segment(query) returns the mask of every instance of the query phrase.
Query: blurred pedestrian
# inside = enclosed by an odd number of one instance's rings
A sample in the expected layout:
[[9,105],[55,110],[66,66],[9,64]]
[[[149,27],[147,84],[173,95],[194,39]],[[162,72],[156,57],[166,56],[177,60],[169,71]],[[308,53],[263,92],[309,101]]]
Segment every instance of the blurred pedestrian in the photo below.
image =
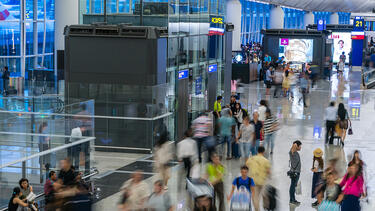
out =
[[[253,197],[253,202],[254,200],[255,202],[253,192],[254,194],[254,189],[255,183],[254,185],[254,180],[250,177],[248,175],[249,170],[247,166],[241,166],[241,176],[237,177],[233,180],[232,185],[231,191],[227,198],[228,201],[232,199],[233,193],[234,195],[235,190],[240,191],[244,190],[241,188],[243,187],[244,189],[248,194],[248,196]],[[237,201],[241,204],[240,206],[245,208],[246,207],[248,206],[250,209],[244,209],[247,210],[251,210],[251,202],[251,198],[248,198],[247,200],[241,197],[239,197],[238,198],[240,198],[240,201]],[[237,198],[238,197],[234,197],[235,198]],[[245,203],[247,204],[242,204]]]
[[253,202],[255,210],[256,211],[260,211],[260,197],[263,191],[264,186],[266,183],[268,178],[269,178],[271,166],[270,161],[264,156],[265,150],[266,149],[262,146],[261,145],[258,149],[258,154],[249,158],[246,163],[247,166],[250,170],[249,176],[253,179],[255,184],[254,191],[252,192],[253,196]]
[[300,103],[302,99],[303,102],[303,105],[306,109],[307,105],[307,96],[309,89],[308,91],[309,87],[308,76],[306,73],[301,73],[300,80],[300,90],[302,94],[302,96],[299,100],[299,104]]
[[164,191],[164,185],[162,180],[159,180],[154,183],[154,190],[152,194],[150,195],[146,206],[148,210],[157,211],[173,211],[174,209],[173,205],[172,204],[171,199],[168,193]]
[[[337,119],[337,110],[335,107],[335,103],[336,102],[332,101],[329,106],[325,110],[326,129],[325,143],[333,144],[333,140],[335,131],[335,127]],[[329,141],[328,143],[328,139],[329,137]]]
[[338,111],[337,111],[339,122],[339,126],[341,130],[339,131],[342,133],[338,135],[341,137],[341,142],[342,146],[344,146],[344,142],[346,137],[347,129],[348,129],[349,121],[350,121],[348,113],[343,103],[340,103],[338,107]]
[[[213,154],[211,157],[211,161],[207,166],[207,177],[208,181],[212,184],[214,188],[215,196],[218,198],[219,202],[218,210],[220,211],[224,211],[225,210],[224,199],[224,185],[223,180],[224,182],[225,167],[221,164],[219,156],[217,154]],[[216,204],[215,199],[214,197],[214,203]]]
[[46,204],[48,204],[54,201],[54,194],[55,192],[54,183],[57,182],[57,176],[55,171],[50,171],[49,173],[49,177],[46,181],[44,185],[45,203]]
[[236,142],[239,142],[241,151],[241,155],[245,160],[245,161],[249,158],[250,154],[251,145],[254,139],[255,133],[254,135],[255,130],[253,125],[249,123],[249,118],[250,117],[246,116],[243,121],[243,123],[240,128],[238,134],[237,139],[236,137]]
[[263,125],[261,121],[259,121],[259,115],[258,111],[254,111],[253,114],[253,119],[251,122],[251,123],[254,127],[254,140],[252,141],[251,148],[251,152],[253,156],[257,154],[259,145],[260,145],[261,135],[263,131]]
[[[316,198],[317,188],[321,183],[322,181],[323,171],[324,167],[323,152],[320,148],[318,148],[314,150],[313,155],[314,155],[313,160],[313,165],[311,169],[311,170],[313,173],[312,185],[311,196],[313,199]],[[316,206],[319,204],[318,200],[316,200],[312,205],[312,206]]]
[[283,79],[283,70],[281,65],[279,65],[276,70],[274,74],[273,83],[275,87],[274,93],[273,97],[276,98],[278,98],[279,95],[281,95],[281,93],[279,93],[282,87]]
[[193,130],[189,129],[185,132],[185,135],[184,139],[177,144],[177,153],[178,161],[184,163],[184,167],[186,174],[186,178],[190,178],[190,171],[193,165],[198,161],[198,157],[197,155],[198,153],[196,141],[192,139],[192,131]]
[[265,144],[266,152],[272,155],[273,153],[274,145],[275,135],[278,129],[279,124],[277,118],[273,115],[271,114],[271,110],[268,108],[266,111],[266,118],[264,122],[264,128],[265,140]]
[[170,168],[169,163],[173,160],[174,152],[173,148],[173,143],[172,142],[168,140],[168,136],[163,136],[163,138],[160,138],[158,142],[156,143],[154,152],[155,168],[156,171],[159,175],[159,179],[160,177],[163,181],[165,190],[166,189],[168,189],[168,181],[170,177],[170,171],[169,173]]
[[322,186],[318,191],[317,197],[319,206],[318,207],[318,211],[340,211],[341,209],[340,204],[342,200],[342,197],[340,197],[341,192],[341,188],[338,184],[334,183],[337,178],[337,174],[335,171],[331,171],[333,172],[330,172],[326,175],[325,182]]
[[341,211],[359,211],[361,210],[359,198],[364,195],[364,181],[362,173],[362,170],[360,166],[354,163],[350,163],[347,174],[344,177],[340,184],[341,189],[342,187],[342,192],[343,198],[342,207]]
[[220,118],[218,122],[220,129],[220,134],[222,141],[222,142],[227,144],[227,160],[230,160],[231,158],[231,145],[233,140],[234,134],[234,130],[232,130],[232,126],[233,128],[236,124],[234,119],[230,116],[229,109],[226,110],[228,111],[223,111],[223,116],[221,117]]
[[196,140],[198,152],[197,152],[200,164],[202,161],[202,155],[201,157],[202,151],[202,147],[206,145],[208,140],[211,135],[212,137],[212,130],[213,120],[205,113],[204,113],[192,122],[192,126],[194,133],[194,139]]
[[266,111],[268,107],[267,101],[265,100],[260,100],[260,105],[258,109],[259,116],[259,120],[263,123],[265,121],[266,117]]
[[132,178],[127,181],[121,186],[120,190],[122,193],[122,198],[120,202],[119,209],[122,210],[140,210],[145,208],[145,204],[150,194],[150,192],[147,184],[143,180],[143,176],[141,171],[136,171],[132,176]]

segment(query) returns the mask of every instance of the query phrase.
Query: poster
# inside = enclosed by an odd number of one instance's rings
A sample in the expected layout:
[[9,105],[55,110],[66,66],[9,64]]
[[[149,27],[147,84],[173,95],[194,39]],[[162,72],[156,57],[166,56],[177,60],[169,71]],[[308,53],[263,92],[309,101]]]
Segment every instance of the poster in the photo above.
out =
[[349,54],[351,50],[352,42],[351,37],[351,33],[349,32],[333,32],[330,36],[329,38],[333,40],[333,47],[334,45],[333,52],[333,62],[336,63],[340,61],[340,55],[344,52],[346,56],[346,63],[350,62],[349,61]]
[[313,40],[311,39],[291,39],[281,38],[279,41],[280,48],[279,57],[280,57],[284,56],[286,61],[289,62],[298,62],[303,63],[308,62],[312,62],[313,56]]

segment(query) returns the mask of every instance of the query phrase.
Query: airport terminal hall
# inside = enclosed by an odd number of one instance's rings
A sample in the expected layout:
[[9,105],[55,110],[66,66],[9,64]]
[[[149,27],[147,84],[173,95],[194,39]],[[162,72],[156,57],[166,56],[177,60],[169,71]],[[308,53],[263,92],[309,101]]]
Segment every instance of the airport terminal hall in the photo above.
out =
[[0,0],[0,211],[375,211],[375,0]]

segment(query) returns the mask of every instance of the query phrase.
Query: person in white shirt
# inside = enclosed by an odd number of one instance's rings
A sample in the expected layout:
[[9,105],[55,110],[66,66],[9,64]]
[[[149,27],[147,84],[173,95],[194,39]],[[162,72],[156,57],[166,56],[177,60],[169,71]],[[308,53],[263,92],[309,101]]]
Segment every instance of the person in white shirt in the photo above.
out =
[[186,173],[186,177],[190,179],[190,171],[193,165],[197,162],[198,162],[198,152],[196,140],[192,139],[192,129],[188,129],[185,133],[185,138],[177,144],[177,153],[178,161],[184,163],[184,168]]
[[267,103],[267,101],[265,100],[261,100],[260,103],[260,105],[258,109],[259,117],[259,121],[264,122],[266,117]]
[[[86,161],[85,156],[86,154],[88,157],[88,143],[85,143],[83,144],[76,145],[70,148],[68,148],[68,156],[71,158],[74,168],[78,170],[79,169],[80,161],[80,157],[84,158]],[[83,135],[82,135],[85,130],[85,127],[83,126],[78,126],[80,127],[73,128],[71,134],[71,136],[69,142],[72,143],[78,141],[82,138]],[[85,166],[88,167],[86,163],[85,161]]]
[[331,101],[329,107],[327,107],[325,111],[326,129],[325,143],[327,144],[328,142],[328,137],[330,137],[329,142],[329,144],[333,144],[333,136],[335,128],[337,117],[337,110],[335,107],[335,102]]

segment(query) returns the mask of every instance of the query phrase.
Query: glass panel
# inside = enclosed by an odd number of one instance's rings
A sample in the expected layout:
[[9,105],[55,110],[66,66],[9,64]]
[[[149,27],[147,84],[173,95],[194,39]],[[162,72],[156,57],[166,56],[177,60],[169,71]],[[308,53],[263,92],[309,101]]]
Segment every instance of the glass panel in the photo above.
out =
[[38,13],[37,15],[38,19],[44,19],[44,5],[45,7],[44,2],[44,0],[37,0],[38,6]]
[[44,34],[44,24],[43,22],[39,22],[37,23],[38,33],[38,40],[37,38],[38,44],[38,54],[43,54],[43,50]]
[[16,22],[0,21],[0,56],[3,56],[20,55],[20,22]]
[[31,70],[35,68],[34,66],[35,58],[36,57],[27,57],[25,61],[25,68],[26,72],[29,70]]
[[[28,21],[25,23],[26,37],[26,43],[25,50],[26,55],[33,55],[34,53],[34,23],[30,21]],[[35,30],[37,30],[36,28]]]
[[47,16],[47,20],[55,20],[55,0],[46,0],[46,8]]
[[107,13],[117,13],[117,0],[107,0]]
[[55,38],[54,34],[55,30],[55,22],[53,21],[47,21],[46,24],[46,42],[45,53],[53,53],[54,51],[54,44]]
[[128,13],[130,12],[129,8],[130,10],[129,4],[129,0],[118,0],[119,2],[119,13]]
[[19,75],[21,74],[20,67],[20,59],[18,58],[0,58],[0,65],[1,67],[8,66],[9,70],[11,74],[11,76]]
[[34,0],[26,0],[25,3],[25,19],[28,20],[33,20],[34,14],[34,10],[33,12],[34,6]]

